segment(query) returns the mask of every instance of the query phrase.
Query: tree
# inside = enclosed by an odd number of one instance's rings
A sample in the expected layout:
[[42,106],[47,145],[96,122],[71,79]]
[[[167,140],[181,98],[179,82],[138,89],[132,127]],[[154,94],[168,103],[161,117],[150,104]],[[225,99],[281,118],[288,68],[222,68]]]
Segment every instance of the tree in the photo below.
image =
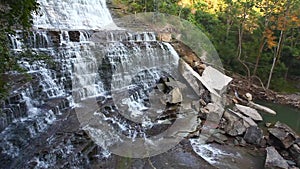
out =
[[[279,11],[283,11],[282,12],[278,14],[277,24],[275,28],[280,32],[278,39],[278,41],[274,47],[274,56],[273,61],[269,74],[269,76],[267,84],[267,90],[269,87],[271,82],[274,69],[279,60],[281,56],[281,54],[284,44],[285,37],[287,32],[293,27],[294,23],[295,22],[299,22],[298,18],[292,13],[294,7],[297,6],[298,1],[291,0],[287,0],[278,5],[278,7]],[[270,42],[273,43],[275,42]]]

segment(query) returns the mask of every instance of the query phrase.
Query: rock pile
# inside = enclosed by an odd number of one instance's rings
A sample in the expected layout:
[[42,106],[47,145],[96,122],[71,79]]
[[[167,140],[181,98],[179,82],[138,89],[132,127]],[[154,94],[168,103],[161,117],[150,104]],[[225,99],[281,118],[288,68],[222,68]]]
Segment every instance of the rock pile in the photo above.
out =
[[[209,66],[198,66],[204,63],[194,53],[184,51],[188,50],[186,46],[182,47],[180,43],[175,43],[174,47],[181,57],[183,59],[179,65],[179,71],[184,78],[195,92],[200,98],[198,104],[199,111],[199,116],[202,120],[201,126],[199,128],[198,135],[194,133],[191,137],[196,138],[198,137],[206,142],[215,142],[219,144],[237,145],[245,147],[250,147],[265,150],[266,154],[265,168],[295,168],[300,166],[300,137],[286,125],[282,123],[278,122],[275,125],[269,124],[268,133],[264,133],[262,129],[258,126],[258,122],[264,121],[262,117],[257,110],[264,111],[271,114],[276,115],[276,112],[269,108],[258,104],[252,101],[252,95],[249,93],[239,96],[236,90],[235,96],[230,96],[226,98],[224,89],[228,86],[232,79],[221,73]],[[205,92],[210,94],[210,99],[208,100],[203,97]],[[216,79],[223,79],[220,81],[214,80]],[[229,100],[233,100],[232,104]]]

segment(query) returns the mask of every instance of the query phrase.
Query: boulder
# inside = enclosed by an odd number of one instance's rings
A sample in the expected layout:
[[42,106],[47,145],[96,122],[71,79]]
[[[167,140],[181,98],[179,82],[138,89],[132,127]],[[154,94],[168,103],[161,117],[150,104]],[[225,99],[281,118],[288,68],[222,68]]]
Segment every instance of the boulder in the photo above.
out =
[[176,87],[181,89],[186,88],[186,85],[183,83],[179,81],[175,81],[174,80],[167,82],[163,82],[167,85],[166,86],[174,88],[176,88]]
[[175,88],[171,90],[167,97],[167,102],[172,103],[170,104],[174,104],[179,103],[183,101],[183,97],[181,92],[179,88]]
[[275,127],[279,128],[289,133],[295,137],[296,139],[297,141],[299,137],[293,129],[292,129],[287,125],[278,121],[277,121],[274,126]]
[[270,137],[270,141],[272,145],[282,147],[286,149],[290,147],[294,142],[295,139],[290,133],[286,132],[285,131],[278,128],[270,128],[269,130],[268,128],[269,135],[270,133],[269,139]]
[[241,118],[249,125],[246,127],[253,126],[257,126],[257,124],[250,118],[245,116],[240,113],[233,111],[229,109],[231,113],[232,113],[239,117],[240,118]]
[[201,77],[203,80],[201,81],[205,81],[207,85],[211,87],[215,90],[221,93],[225,93],[224,92],[227,86],[232,80],[232,78],[223,74],[223,73],[214,68],[210,66],[209,66],[204,69],[204,70]]
[[255,126],[252,126],[248,127],[244,136],[244,139],[247,143],[256,145],[260,145],[261,141],[263,138],[263,132],[259,127]]
[[225,127],[225,132],[230,135],[236,136],[238,134],[234,134],[238,132],[234,132],[237,130],[234,127],[235,121],[236,123],[239,119],[239,117],[233,114],[228,111],[225,111],[224,114],[223,118],[224,117],[226,119],[227,123]]
[[201,133],[205,135],[211,135],[213,133],[213,129],[216,129],[218,127],[220,122],[223,115],[224,110],[223,107],[215,103],[209,103],[205,108],[205,109],[208,113],[206,115],[206,120],[202,127],[202,129]]
[[221,144],[225,144],[225,143],[228,139],[225,135],[220,132],[219,133],[216,129],[217,132],[213,133],[209,139],[208,138],[208,142],[215,142]]
[[269,128],[268,131],[270,135],[269,137],[270,139],[270,144],[275,145],[273,146],[278,146],[286,149],[290,147],[290,146],[294,144],[298,136],[296,134],[291,128],[284,124],[279,122],[277,122],[274,126],[273,128]]
[[200,101],[192,101],[192,105],[194,109],[198,112],[200,112],[201,104],[200,106]]
[[[192,67],[186,63],[183,59],[180,59],[179,62],[179,71],[180,73],[192,88],[195,92],[200,98],[205,91],[205,90],[203,86],[205,86],[206,89],[209,90],[210,93],[216,95],[214,96],[220,97],[220,95],[207,83],[206,82],[198,73],[194,71]],[[211,75],[210,79],[212,77]],[[206,78],[208,78],[207,76]]]
[[159,33],[158,36],[160,41],[169,42],[171,42],[172,38],[172,34],[170,33]]
[[267,153],[266,157],[265,166],[266,169],[288,169],[289,167],[289,166],[285,159],[279,154],[275,148],[271,146],[272,147],[267,147],[266,149]]
[[300,146],[298,144],[294,144],[289,148],[289,152],[291,156],[292,156],[295,161],[297,165],[297,167],[300,167]]
[[241,120],[234,122],[231,129],[227,131],[228,134],[232,136],[236,136],[244,134],[244,133],[246,130],[246,128],[242,120]]
[[256,121],[262,121],[263,119],[259,113],[258,114],[257,110],[254,109],[249,107],[238,104],[235,105],[237,109],[245,115]]
[[232,136],[242,135],[246,130],[248,127],[253,126],[257,126],[257,124],[250,118],[246,117],[239,113],[231,110],[232,109],[228,109],[224,114],[224,118],[227,120],[227,124],[225,127],[225,129],[226,133]]
[[223,113],[225,114],[223,115],[227,122],[227,123],[232,124],[236,121],[240,120],[238,119],[240,118],[236,115],[227,110]]

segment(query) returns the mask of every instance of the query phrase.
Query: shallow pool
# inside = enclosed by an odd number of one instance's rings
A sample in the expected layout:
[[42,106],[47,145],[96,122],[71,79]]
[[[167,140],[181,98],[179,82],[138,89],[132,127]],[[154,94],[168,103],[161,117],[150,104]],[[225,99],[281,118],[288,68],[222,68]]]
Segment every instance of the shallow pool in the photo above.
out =
[[264,121],[264,123],[271,123],[273,124],[279,121],[288,125],[289,126],[299,134],[300,134],[300,110],[298,109],[296,109],[286,105],[282,105],[268,102],[258,101],[257,102],[257,103],[268,107],[272,109],[278,113],[275,115],[273,115],[262,112],[261,113],[263,117]]

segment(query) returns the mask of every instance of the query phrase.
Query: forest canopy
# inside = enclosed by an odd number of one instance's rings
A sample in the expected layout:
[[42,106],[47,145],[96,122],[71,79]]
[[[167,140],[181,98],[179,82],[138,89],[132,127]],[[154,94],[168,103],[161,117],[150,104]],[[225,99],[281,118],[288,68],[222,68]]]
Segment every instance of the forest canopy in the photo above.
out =
[[300,76],[299,68],[300,64],[300,0],[115,0],[115,3],[120,4],[122,9],[127,13],[152,12],[157,12],[166,13],[178,16],[195,24],[210,38],[217,50],[225,68],[229,70],[247,77],[252,82],[257,82],[259,78],[265,87],[280,91],[284,91],[293,92],[297,91],[295,87],[290,81]]

